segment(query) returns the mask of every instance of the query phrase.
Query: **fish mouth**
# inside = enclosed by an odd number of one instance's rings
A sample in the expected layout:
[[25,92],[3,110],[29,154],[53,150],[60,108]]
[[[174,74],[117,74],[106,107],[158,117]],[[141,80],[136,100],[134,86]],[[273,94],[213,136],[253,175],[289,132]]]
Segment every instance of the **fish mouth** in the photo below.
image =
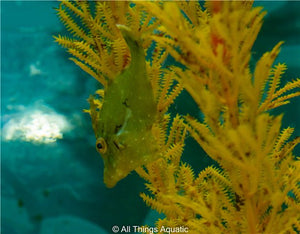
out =
[[130,172],[126,172],[118,168],[114,168],[108,169],[110,168],[104,168],[104,184],[105,184],[107,188],[111,188],[115,187],[116,184],[121,180],[127,176]]

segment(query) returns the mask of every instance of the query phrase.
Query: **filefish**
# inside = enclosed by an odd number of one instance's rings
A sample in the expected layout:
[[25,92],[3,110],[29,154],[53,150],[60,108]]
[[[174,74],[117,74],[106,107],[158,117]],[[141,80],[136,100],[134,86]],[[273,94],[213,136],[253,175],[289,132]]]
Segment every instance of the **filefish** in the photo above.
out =
[[132,171],[140,166],[144,165],[153,160],[157,157],[159,149],[157,140],[153,133],[153,127],[157,118],[157,106],[150,81],[147,75],[145,55],[140,39],[135,37],[127,27],[123,26],[118,26],[130,50],[131,56],[131,61],[127,68],[114,79],[110,80],[105,92],[102,108],[98,111],[93,99],[90,99],[92,122],[96,138],[96,149],[100,154],[104,162],[104,183],[110,188],[115,186],[117,182],[126,177]]

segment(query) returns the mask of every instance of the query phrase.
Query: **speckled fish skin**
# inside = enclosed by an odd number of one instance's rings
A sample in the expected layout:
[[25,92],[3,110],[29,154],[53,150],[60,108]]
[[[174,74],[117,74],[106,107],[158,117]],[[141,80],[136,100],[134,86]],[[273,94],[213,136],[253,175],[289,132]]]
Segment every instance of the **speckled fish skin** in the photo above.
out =
[[156,156],[158,151],[157,142],[152,133],[152,128],[156,118],[156,105],[151,84],[147,76],[144,51],[140,43],[139,39],[135,39],[130,30],[124,27],[119,27],[131,52],[131,64],[122,73],[109,83],[106,91],[102,108],[100,112],[100,117],[97,124],[96,137],[99,141],[100,137],[105,140],[107,148],[106,152],[101,154],[104,161],[104,182],[107,187],[114,187],[116,183],[128,175],[133,170],[140,166],[145,164],[152,160]]

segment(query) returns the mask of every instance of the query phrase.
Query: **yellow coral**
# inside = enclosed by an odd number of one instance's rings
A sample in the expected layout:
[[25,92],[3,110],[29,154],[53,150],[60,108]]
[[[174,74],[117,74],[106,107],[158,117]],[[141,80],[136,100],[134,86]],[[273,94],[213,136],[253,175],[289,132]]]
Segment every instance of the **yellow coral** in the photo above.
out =
[[[250,2],[206,2],[207,10],[202,12],[198,8],[190,7],[190,2],[182,3],[165,3],[160,5],[149,3],[143,3],[161,22],[162,35],[154,35],[154,39],[165,46],[167,51],[186,66],[185,70],[177,69],[178,78],[196,102],[205,117],[203,123],[191,117],[186,116],[187,129],[209,156],[219,163],[223,172],[209,168],[212,173],[204,179],[207,171],[202,171],[199,175],[200,180],[193,177],[191,171],[183,165],[173,169],[178,177],[174,177],[175,183],[182,180],[185,185],[175,186],[176,193],[161,192],[152,198],[142,195],[146,202],[164,212],[168,217],[158,225],[166,225],[174,222],[178,225],[187,225],[194,233],[237,233],[241,232],[252,233],[275,233],[283,230],[291,232],[299,225],[299,169],[299,163],[291,152],[299,141],[299,137],[288,144],[286,142],[294,130],[290,128],[283,130],[280,135],[281,116],[273,117],[266,111],[288,103],[290,98],[300,95],[300,91],[288,92],[300,87],[299,78],[279,89],[280,79],[287,66],[280,63],[272,69],[272,65],[279,52],[281,42],[277,44],[271,52],[266,52],[257,63],[253,74],[249,68],[251,48],[261,27],[262,16],[261,8],[252,8]],[[183,166],[189,175],[189,179],[181,177],[180,171]],[[168,205],[170,200],[179,206],[176,209]],[[189,22],[199,14],[203,20]],[[267,86],[268,91],[263,99],[263,93]],[[189,218],[184,217],[181,213],[190,214]],[[280,160],[278,154],[283,155]]]
[[[150,53],[150,60],[145,63],[156,103],[157,120],[152,127],[152,135],[156,137],[161,153],[159,157],[136,169],[137,173],[147,181],[146,186],[150,193],[141,195],[147,204],[166,215],[165,219],[157,221],[157,226],[184,226],[189,228],[189,233],[291,233],[300,231],[300,162],[292,153],[300,138],[289,141],[293,131],[292,127],[281,130],[282,115],[272,116],[270,110],[288,103],[291,98],[299,96],[300,78],[281,86],[281,78],[287,68],[285,64],[273,65],[283,42],[278,43],[270,52],[266,52],[257,62],[253,71],[250,68],[251,49],[261,28],[264,14],[261,7],[252,7],[252,1],[207,1],[204,8],[196,1],[182,1],[178,2],[136,2],[132,4],[125,2],[96,2],[96,13],[91,15],[87,2],[62,2],[59,11],[59,16],[73,35],[73,39],[60,36],[55,38],[61,45],[69,49],[75,63],[103,84],[105,92],[109,89],[108,85],[129,63],[129,52],[116,24],[123,24],[130,28],[135,36],[142,39],[143,48]],[[210,166],[196,175],[190,166],[184,163],[180,159],[184,146],[186,131],[191,135],[210,157],[218,163],[219,167]],[[166,112],[183,88],[187,90],[197,104],[204,116],[203,122],[190,116],[172,118]],[[168,54],[172,56],[183,66],[168,68],[162,68]],[[101,94],[101,100],[91,102],[91,109],[101,109],[106,96]],[[93,119],[99,118],[97,113],[90,111]],[[74,20],[74,16],[80,17],[81,23]]]

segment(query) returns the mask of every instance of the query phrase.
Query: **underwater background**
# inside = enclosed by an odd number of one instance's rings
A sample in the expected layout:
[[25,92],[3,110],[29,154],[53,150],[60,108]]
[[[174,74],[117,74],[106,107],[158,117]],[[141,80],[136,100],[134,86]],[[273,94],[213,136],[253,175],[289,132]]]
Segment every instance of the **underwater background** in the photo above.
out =
[[[145,205],[139,195],[144,189],[143,180],[133,173],[112,189],[107,189],[103,182],[103,163],[95,148],[95,141],[89,115],[81,110],[89,108],[87,99],[100,85],[70,61],[66,52],[54,42],[53,35],[65,34],[62,24],[58,20],[55,9],[59,2],[41,1],[1,1],[1,234],[35,234],[96,233],[100,234],[110,233],[113,226],[146,224],[152,226],[159,216]],[[253,49],[253,63],[265,52],[270,50],[280,40],[286,41],[276,62],[285,62],[288,67],[283,84],[300,75],[300,2],[271,1],[269,2],[257,2],[256,5],[263,5],[268,12],[261,31]],[[191,163],[196,172],[213,163],[190,137],[184,152],[183,160]],[[295,128],[294,136],[300,136],[300,111],[299,98],[294,98],[290,104],[276,110],[276,114],[284,112],[283,127],[290,126]],[[172,107],[170,111],[199,115],[197,106],[184,91]]]

